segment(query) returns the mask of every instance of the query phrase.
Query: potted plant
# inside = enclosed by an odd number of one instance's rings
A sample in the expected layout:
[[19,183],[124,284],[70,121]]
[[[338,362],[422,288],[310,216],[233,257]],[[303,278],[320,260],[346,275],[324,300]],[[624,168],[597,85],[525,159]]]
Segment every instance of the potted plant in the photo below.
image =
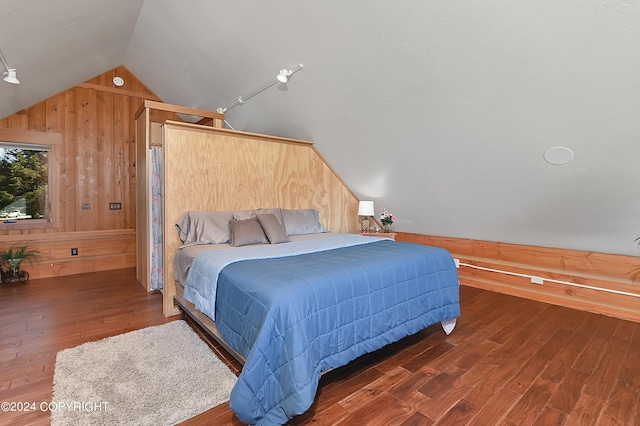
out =
[[2,283],[17,279],[21,282],[27,281],[29,277],[28,272],[20,270],[20,265],[22,261],[26,259],[31,263],[35,260],[39,258],[39,251],[30,248],[28,244],[24,243],[15,243],[8,248],[0,250],[0,263],[2,263]]
[[386,210],[386,208],[382,207],[381,210],[380,220],[384,230],[384,232],[388,233],[391,232],[391,227],[393,223],[394,220],[396,220],[396,216],[393,215]]

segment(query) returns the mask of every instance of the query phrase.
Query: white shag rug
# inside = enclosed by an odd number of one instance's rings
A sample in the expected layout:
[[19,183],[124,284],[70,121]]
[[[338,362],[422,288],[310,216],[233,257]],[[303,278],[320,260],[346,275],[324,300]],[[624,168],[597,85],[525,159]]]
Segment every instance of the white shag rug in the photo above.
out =
[[174,425],[227,401],[237,378],[186,323],[180,320],[127,333],[61,351],[57,354],[54,375],[53,399],[49,407],[52,426],[75,425]]

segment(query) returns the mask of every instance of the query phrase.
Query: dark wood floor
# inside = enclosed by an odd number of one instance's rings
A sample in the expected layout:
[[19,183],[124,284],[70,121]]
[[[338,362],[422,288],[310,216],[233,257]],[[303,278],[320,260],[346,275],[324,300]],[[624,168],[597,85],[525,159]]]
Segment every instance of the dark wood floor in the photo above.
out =
[[[308,412],[292,420],[291,425],[367,425],[461,425],[465,424],[488,425],[640,425],[640,324],[573,310],[466,287],[461,288],[462,315],[453,334],[447,337],[437,325],[324,375],[314,404]],[[148,294],[135,282],[135,272],[131,269],[53,279],[33,280],[24,285],[0,285],[0,402],[38,402],[51,400],[54,363],[57,351],[91,341],[176,319],[162,317],[161,294]],[[183,424],[240,425],[226,403]],[[49,413],[38,411],[25,413],[0,411],[0,425],[49,424]],[[240,366],[215,344],[208,342],[236,373]]]

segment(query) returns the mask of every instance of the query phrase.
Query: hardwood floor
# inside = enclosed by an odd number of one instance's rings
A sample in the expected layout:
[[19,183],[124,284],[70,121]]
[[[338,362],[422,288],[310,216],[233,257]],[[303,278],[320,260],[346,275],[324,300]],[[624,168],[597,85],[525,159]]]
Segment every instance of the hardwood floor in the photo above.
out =
[[[293,419],[290,425],[388,425],[461,425],[465,424],[484,425],[640,425],[640,324],[583,312],[463,286],[461,290],[462,315],[454,332],[449,337],[436,325],[324,375],[314,404],[308,412]],[[30,281],[22,285],[0,285],[0,401],[37,403],[51,400],[54,363],[57,351],[90,341],[177,319],[162,317],[162,299],[159,293],[148,294],[135,282],[135,270],[127,270]],[[182,424],[240,425],[226,403]],[[49,424],[49,413],[37,410],[32,412],[0,412],[0,425]],[[216,344],[208,342],[236,373],[240,366]]]

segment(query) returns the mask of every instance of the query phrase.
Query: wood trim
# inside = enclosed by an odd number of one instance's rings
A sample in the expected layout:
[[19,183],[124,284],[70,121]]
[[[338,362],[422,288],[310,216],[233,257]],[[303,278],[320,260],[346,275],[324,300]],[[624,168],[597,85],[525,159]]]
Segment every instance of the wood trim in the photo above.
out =
[[62,144],[62,133],[31,131],[8,128],[0,128],[0,141],[7,142],[29,143],[43,145],[58,145]]
[[[314,142],[269,135],[258,134],[254,133],[214,127],[204,126],[198,124],[166,120],[165,124],[206,133],[219,134],[224,134],[235,137],[246,139],[258,140],[264,142],[287,143],[297,145],[311,146],[315,144]],[[328,168],[329,166],[324,159],[322,159]],[[316,150],[316,153],[319,157],[319,154]]]
[[397,234],[394,232],[377,232],[379,233],[373,232],[360,232],[359,235],[376,237],[381,238],[386,238],[390,239],[395,240]]
[[29,229],[49,229],[54,228],[53,221],[45,219],[28,219],[24,221],[19,220],[14,222],[4,222],[7,218],[2,218],[3,222],[0,223],[0,231],[17,231]]
[[[632,256],[618,255],[475,240],[432,236],[398,232],[397,240],[441,247],[446,249],[460,262],[459,275],[461,284],[512,295],[629,320],[640,322],[640,258]],[[542,285],[531,283],[530,276],[541,277],[544,281]]]
[[620,278],[640,285],[640,258],[635,256],[617,255],[564,249],[522,245],[496,242],[405,233],[400,233],[404,239],[423,244],[440,246],[448,249],[453,253],[472,259],[492,259],[497,260],[504,264],[517,264],[536,265],[539,270],[560,272],[569,270],[594,275]]
[[215,112],[182,106],[164,103],[160,101],[146,100],[140,108],[136,112],[135,117],[137,118],[145,108],[153,110],[175,113],[179,113],[203,117],[204,118],[209,118],[213,120],[224,120],[224,114],[222,114]]
[[67,241],[71,240],[76,241],[93,241],[102,239],[121,238],[127,238],[134,237],[136,234],[135,230],[131,229],[126,229],[122,230],[85,231],[76,232],[28,234],[22,235],[9,235],[1,237],[3,243],[7,242],[11,243],[19,241],[27,241],[31,242],[46,241]]
[[141,285],[148,291],[150,290],[150,256],[151,251],[150,244],[150,232],[149,223],[150,207],[149,203],[150,191],[149,173],[150,173],[149,159],[150,155],[149,150],[151,132],[149,119],[150,111],[148,108],[144,108],[141,114],[136,115],[136,132],[135,136],[136,154],[136,228],[137,232],[136,243],[136,276]]
[[79,88],[90,89],[102,92],[115,94],[125,96],[139,98],[148,100],[153,101],[161,101],[161,99],[155,95],[141,92],[136,92],[123,89],[119,88],[115,88],[104,86],[97,84],[88,83],[84,82],[75,86]]

